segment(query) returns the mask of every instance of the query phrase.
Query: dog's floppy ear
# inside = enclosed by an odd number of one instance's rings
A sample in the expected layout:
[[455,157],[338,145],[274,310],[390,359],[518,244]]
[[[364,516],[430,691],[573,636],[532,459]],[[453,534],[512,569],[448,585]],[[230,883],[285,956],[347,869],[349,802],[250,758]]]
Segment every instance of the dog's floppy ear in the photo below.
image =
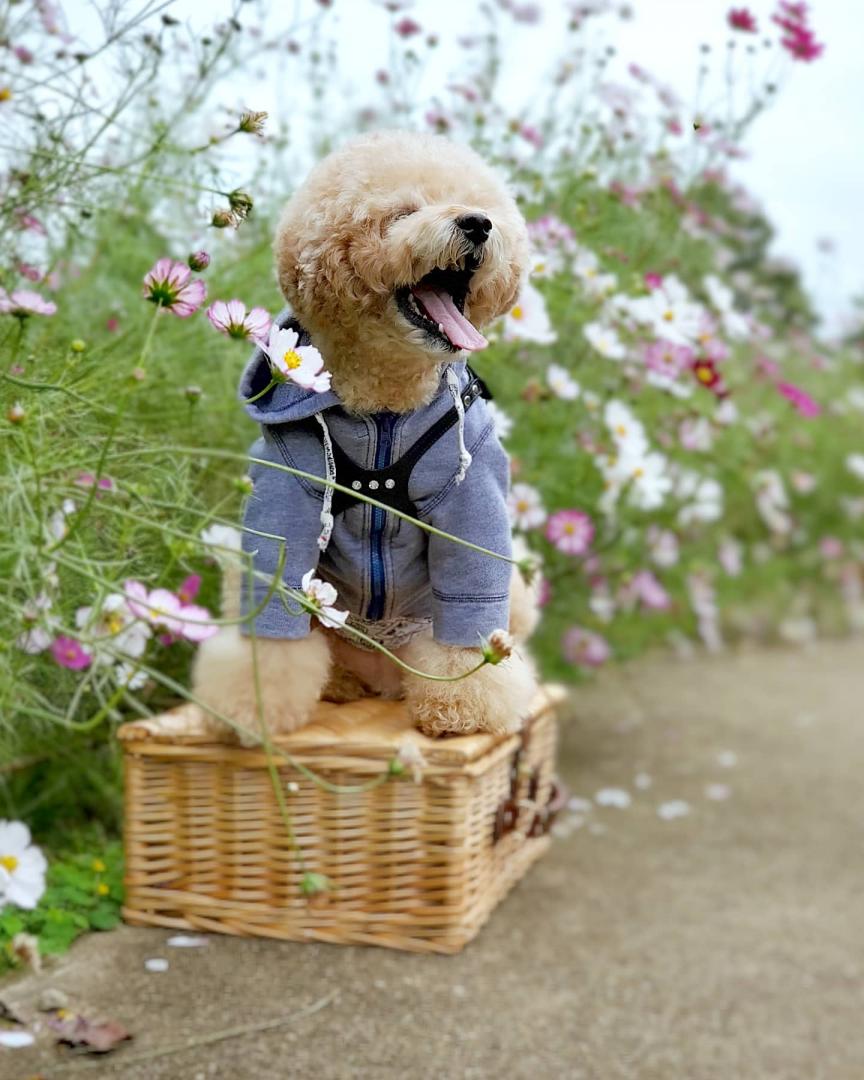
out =
[[300,286],[300,267],[301,241],[296,228],[291,203],[288,203],[277,227],[274,244],[274,252],[278,284],[286,300],[296,307]]

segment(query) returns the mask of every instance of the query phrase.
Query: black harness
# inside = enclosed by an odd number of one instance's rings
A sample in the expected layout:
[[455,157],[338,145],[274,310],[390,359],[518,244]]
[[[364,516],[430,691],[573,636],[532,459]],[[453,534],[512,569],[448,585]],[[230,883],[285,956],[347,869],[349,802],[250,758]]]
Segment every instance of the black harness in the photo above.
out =
[[[356,464],[333,439],[332,445],[338,483],[360,494],[370,496],[389,507],[416,518],[417,512],[408,492],[410,478],[414,468],[424,455],[459,419],[455,403],[395,462],[381,469],[366,469]],[[466,412],[477,398],[491,399],[491,395],[484,381],[468,366],[469,382],[461,394],[462,404]],[[362,501],[358,496],[334,489],[331,513],[337,515]],[[313,416],[283,427],[304,430],[314,435],[323,444],[323,431]],[[310,334],[294,319],[290,319],[284,327],[295,330],[299,335],[298,346],[311,344]],[[284,425],[273,425],[276,430]]]
[[[356,464],[333,439],[332,445],[338,483],[360,494],[370,496],[389,507],[415,517],[417,513],[408,491],[410,478],[414,468],[424,455],[458,420],[457,408],[454,404],[396,461],[381,469],[367,469]],[[466,412],[477,398],[491,399],[491,395],[482,379],[468,367],[469,381],[461,395],[463,407]],[[334,489],[332,511],[335,516],[362,501],[358,496]],[[314,416],[291,426],[310,432],[323,442],[323,433]]]

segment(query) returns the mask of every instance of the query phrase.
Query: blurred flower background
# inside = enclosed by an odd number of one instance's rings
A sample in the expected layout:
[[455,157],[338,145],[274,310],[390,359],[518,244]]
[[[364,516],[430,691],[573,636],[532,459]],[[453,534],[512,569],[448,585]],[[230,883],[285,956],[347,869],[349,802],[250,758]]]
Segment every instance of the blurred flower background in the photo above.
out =
[[[0,814],[26,820],[40,839],[81,859],[75,889],[105,886],[81,847],[107,846],[116,828],[120,784],[112,727],[184,700],[194,648],[218,628],[220,563],[238,559],[236,526],[249,488],[243,455],[254,434],[236,401],[236,384],[252,340],[265,340],[280,305],[269,244],[279,206],[316,157],[354,132],[393,125],[441,132],[472,143],[509,178],[530,224],[534,273],[476,365],[492,389],[499,431],[513,458],[512,517],[527,548],[542,559],[544,614],[535,649],[548,676],[578,680],[604,664],[659,647],[687,656],[753,640],[805,645],[817,635],[864,631],[864,326],[854,296],[862,224],[856,206],[850,46],[842,40],[849,4],[685,4],[679,0],[439,3],[392,0],[302,0],[288,5],[224,4],[210,24],[196,4],[114,0],[92,5],[0,1],[0,423],[2,530],[0,537]],[[0,934],[22,932],[18,915]]]

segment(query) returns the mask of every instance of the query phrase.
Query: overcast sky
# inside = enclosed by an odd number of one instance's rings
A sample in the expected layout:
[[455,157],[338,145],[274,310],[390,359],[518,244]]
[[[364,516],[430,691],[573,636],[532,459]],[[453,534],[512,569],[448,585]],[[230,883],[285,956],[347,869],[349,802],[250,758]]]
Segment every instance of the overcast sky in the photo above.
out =
[[[797,262],[831,329],[849,312],[851,295],[864,293],[864,216],[864,63],[862,59],[862,5],[854,0],[812,0],[810,17],[818,39],[826,44],[824,55],[813,63],[790,63],[774,106],[758,120],[748,140],[749,160],[733,163],[732,169],[764,206],[779,230],[775,250]],[[741,6],[742,0],[632,0],[632,20],[605,19],[607,42],[617,49],[616,63],[622,70],[630,61],[639,63],[673,87],[685,103],[692,102],[702,43],[710,43],[719,62],[729,36],[724,23],[729,6]],[[505,53],[509,103],[515,108],[534,97],[558,51],[569,1],[541,0],[544,16],[539,26],[512,25]],[[372,72],[387,65],[387,14],[371,0],[331,0],[340,25],[339,74],[366,86]],[[479,0],[415,0],[409,12],[424,28],[450,38],[476,28]],[[236,100],[258,109],[278,108],[278,89],[255,80],[251,72],[239,71],[236,80]],[[194,24],[215,18],[229,9],[229,0],[177,0],[171,11]],[[317,8],[314,0],[273,3],[265,29],[267,36]],[[457,48],[440,50],[426,86],[433,89],[458,60]],[[768,0],[752,0],[749,6],[768,36],[776,36],[769,16],[776,5]],[[66,0],[65,9],[72,27],[83,29],[89,21],[86,0]],[[823,238],[833,241],[833,254],[821,252],[816,243]]]

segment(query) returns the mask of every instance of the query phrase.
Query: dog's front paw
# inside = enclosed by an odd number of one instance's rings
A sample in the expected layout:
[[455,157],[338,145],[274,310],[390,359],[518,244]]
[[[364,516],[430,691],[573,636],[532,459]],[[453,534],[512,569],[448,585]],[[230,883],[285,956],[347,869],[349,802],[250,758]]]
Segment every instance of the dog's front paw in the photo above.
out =
[[254,645],[234,627],[228,627],[201,645],[196,661],[193,680],[196,697],[222,724],[226,736],[230,730],[242,746],[258,746],[263,740],[261,718],[271,735],[288,733],[306,723],[320,698],[330,670],[330,655],[327,642],[321,632],[315,631],[305,638],[295,640],[257,639]]
[[[428,736],[482,732],[501,734],[517,731],[529,714],[536,684],[531,666],[516,652],[499,665],[487,665],[465,678],[447,683],[409,675],[405,681],[406,696],[418,729]],[[482,654],[479,649],[454,647],[439,644],[429,637],[413,641],[404,655],[412,666],[427,674],[453,676],[475,668]]]

